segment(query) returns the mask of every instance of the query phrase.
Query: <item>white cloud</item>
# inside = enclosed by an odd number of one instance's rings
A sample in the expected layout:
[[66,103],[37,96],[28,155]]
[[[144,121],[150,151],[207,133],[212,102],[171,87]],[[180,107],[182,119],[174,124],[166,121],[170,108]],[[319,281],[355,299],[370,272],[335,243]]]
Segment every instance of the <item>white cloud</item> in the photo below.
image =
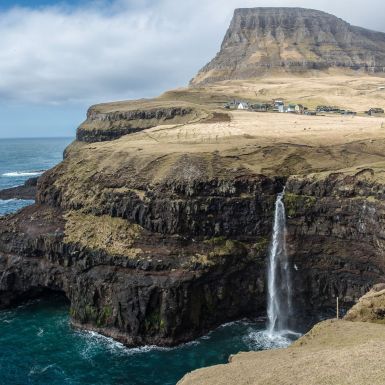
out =
[[327,0],[309,1],[187,0],[160,0],[156,1],[142,0],[95,1],[77,8],[59,6],[34,9],[16,8],[0,14],[0,100],[18,103],[58,104],[81,103],[155,95],[169,88],[185,85],[198,69],[206,63],[217,51],[230,19],[234,8],[258,6],[298,6],[315,8],[335,13],[353,23],[374,29],[384,28],[382,16],[385,12],[384,2],[367,0],[364,8],[361,1],[331,1]]

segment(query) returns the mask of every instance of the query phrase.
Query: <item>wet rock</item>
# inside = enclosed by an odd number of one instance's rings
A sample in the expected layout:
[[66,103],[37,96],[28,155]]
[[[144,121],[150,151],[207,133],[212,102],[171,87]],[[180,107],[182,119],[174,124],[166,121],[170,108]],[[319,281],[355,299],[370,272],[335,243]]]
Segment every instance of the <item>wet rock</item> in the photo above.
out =
[[2,190],[0,192],[0,199],[4,200],[13,199],[22,199],[31,200],[35,199],[36,192],[36,188],[38,179],[37,177],[35,178],[31,178],[27,180],[24,184],[24,185],[11,188]]

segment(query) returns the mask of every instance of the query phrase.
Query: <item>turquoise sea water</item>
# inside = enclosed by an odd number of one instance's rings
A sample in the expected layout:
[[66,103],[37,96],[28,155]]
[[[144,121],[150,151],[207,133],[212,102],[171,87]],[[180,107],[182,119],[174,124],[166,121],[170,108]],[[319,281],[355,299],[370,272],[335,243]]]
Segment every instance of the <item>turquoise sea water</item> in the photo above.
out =
[[[222,326],[208,335],[193,342],[176,348],[168,348],[146,347],[130,349],[110,339],[91,332],[77,331],[70,326],[68,312],[69,307],[61,297],[52,298],[33,301],[17,308],[0,312],[0,383],[4,385],[62,385],[66,384],[77,385],[174,385],[187,372],[197,368],[227,362],[229,355],[240,351],[259,350],[271,347],[271,343],[260,330],[264,328],[264,323],[238,322]],[[275,341],[276,346],[286,343],[286,340]]]
[[[74,139],[68,138],[50,138],[42,139],[0,139],[0,190],[21,185],[28,179],[40,175],[45,171],[57,164],[62,160],[62,156],[64,148]],[[11,200],[0,200],[0,216],[15,211],[32,203],[34,201],[13,199]]]
[[[242,351],[259,350],[285,346],[291,341],[284,338],[269,339],[264,331],[264,322],[237,322],[223,326],[194,342],[171,349],[148,347],[129,349],[110,339],[91,332],[75,330],[70,325],[69,314],[69,305],[60,295],[33,301],[12,309],[0,311],[0,385],[7,385],[84,385],[174,385],[186,373],[197,368],[227,362],[229,355]],[[0,189],[20,185],[27,179],[53,166],[61,160],[64,148],[70,143],[71,139],[25,139],[21,140],[0,140]],[[0,215],[14,211],[30,203],[30,201],[0,201]]]

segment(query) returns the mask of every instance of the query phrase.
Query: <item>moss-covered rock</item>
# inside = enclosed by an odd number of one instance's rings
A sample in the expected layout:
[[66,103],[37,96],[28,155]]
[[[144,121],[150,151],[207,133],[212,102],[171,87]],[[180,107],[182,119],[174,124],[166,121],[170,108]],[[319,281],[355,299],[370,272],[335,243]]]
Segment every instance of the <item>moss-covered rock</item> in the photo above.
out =
[[142,250],[133,247],[135,241],[140,237],[142,230],[141,226],[129,222],[120,218],[113,218],[107,215],[97,216],[89,214],[85,214],[79,211],[70,211],[64,217],[66,221],[64,233],[64,242],[70,244],[76,244],[85,247],[90,250],[101,250],[111,254],[116,254],[126,256],[131,258],[137,256]]
[[285,193],[284,200],[287,215],[290,217],[294,217],[298,213],[302,213],[307,211],[305,210],[311,209],[317,203],[317,198],[313,196],[301,195],[290,193]]

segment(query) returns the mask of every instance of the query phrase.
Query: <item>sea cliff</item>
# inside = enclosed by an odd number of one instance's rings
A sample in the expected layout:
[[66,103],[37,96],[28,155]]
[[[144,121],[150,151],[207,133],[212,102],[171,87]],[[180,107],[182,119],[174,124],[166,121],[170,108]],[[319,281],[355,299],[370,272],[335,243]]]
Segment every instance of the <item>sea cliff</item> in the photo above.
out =
[[[284,97],[310,103],[340,104],[347,109],[369,108],[373,102],[385,102],[385,95],[379,86],[385,78],[348,72],[343,75],[309,74],[299,82],[296,76],[242,81],[242,73],[225,82],[170,91],[155,99],[109,103],[92,106],[77,131],[77,138],[66,150],[62,162],[39,178],[36,189],[36,204],[15,214],[0,218],[0,307],[7,307],[50,291],[63,292],[70,302],[72,323],[77,327],[95,330],[132,346],[149,344],[172,345],[191,340],[226,322],[248,317],[264,316],[266,311],[266,261],[271,236],[275,196],[285,188],[288,252],[292,268],[294,306],[299,319],[317,319],[334,308],[336,296],[340,298],[342,309],[347,309],[373,285],[384,280],[384,226],[385,164],[383,150],[385,144],[384,117],[370,117],[365,114],[316,116],[229,110],[222,107],[230,99]],[[247,17],[246,29],[258,25],[251,16],[255,11],[236,12],[235,27],[243,27],[238,18]],[[366,36],[381,41],[382,35],[361,32]],[[331,17],[322,15],[320,23],[324,25]],[[281,11],[291,19],[293,11]],[[341,21],[333,19],[339,32]],[[343,28],[351,32],[351,27],[343,23]],[[279,19],[273,18],[270,27]]]
[[[47,290],[63,292],[71,302],[71,315],[74,326],[100,331],[129,345],[155,344],[172,345],[196,338],[224,322],[264,314],[266,293],[265,270],[276,194],[286,185],[285,203],[287,208],[289,251],[292,262],[297,314],[317,316],[334,306],[336,296],[340,297],[342,307],[348,307],[374,284],[383,280],[383,205],[384,185],[378,150],[384,143],[384,133],[380,130],[368,141],[359,129],[350,128],[349,141],[341,137],[340,149],[334,146],[335,138],[321,139],[322,151],[309,144],[310,137],[299,127],[295,132],[295,140],[284,138],[273,146],[273,139],[254,126],[252,114],[231,113],[213,121],[204,116],[201,120],[184,124],[160,125],[116,138],[89,143],[78,140],[67,149],[64,161],[39,178],[35,205],[0,220],[0,253],[1,257],[0,304],[4,307],[41,294]],[[330,162],[330,152],[338,154],[342,147],[345,161],[357,166],[337,171],[313,172],[321,168],[340,168],[340,161]],[[374,163],[361,167],[364,158]],[[89,114],[86,124],[93,125]],[[362,148],[366,148],[370,154],[362,154]],[[219,110],[212,110],[211,115],[219,114]]]

